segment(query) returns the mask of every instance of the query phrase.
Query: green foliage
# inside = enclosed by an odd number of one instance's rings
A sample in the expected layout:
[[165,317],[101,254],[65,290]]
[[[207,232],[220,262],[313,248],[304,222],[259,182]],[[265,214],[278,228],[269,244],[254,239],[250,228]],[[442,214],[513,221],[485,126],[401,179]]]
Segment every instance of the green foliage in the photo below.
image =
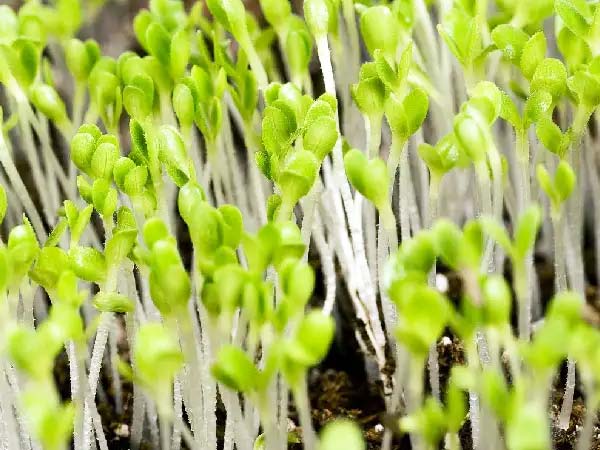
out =
[[240,348],[233,346],[227,346],[220,349],[216,361],[211,370],[214,377],[220,382],[231,389],[243,393],[248,393],[257,387],[259,375],[258,371],[250,359]]
[[553,208],[554,212],[559,212],[564,202],[568,199],[576,185],[576,177],[575,173],[567,161],[561,160],[557,166],[553,179],[549,174],[545,167],[539,163],[536,169],[537,179],[540,186],[550,200]]
[[463,67],[468,71],[479,68],[477,66],[482,62],[481,59],[484,53],[483,43],[479,21],[462,8],[454,7],[443,17],[441,24],[438,25],[438,31],[441,36],[450,50]]
[[[344,157],[344,166],[349,180],[356,190],[369,200],[375,204],[377,208],[382,209],[389,207],[389,197],[388,188],[389,184],[387,176],[387,167],[383,160],[379,158],[368,160],[364,153],[357,149],[352,149],[347,152]],[[377,183],[372,183],[371,180],[381,180]]]
[[183,357],[176,340],[160,323],[150,323],[141,326],[137,333],[133,353],[135,360],[135,375],[137,380],[156,401],[160,413],[169,415],[171,411],[170,402],[173,379],[183,366]]
[[384,56],[391,60],[395,59],[399,36],[399,23],[390,8],[384,5],[377,5],[366,9],[361,13],[360,20],[360,30],[366,45],[367,49],[372,56],[376,50],[380,50]]
[[480,220],[481,225],[485,233],[489,235],[511,258],[515,264],[522,263],[527,254],[531,251],[535,242],[537,233],[541,223],[541,209],[536,205],[526,209],[519,218],[514,231],[514,238],[512,242],[503,226],[496,222],[492,219],[485,217]]
[[491,37],[494,43],[502,52],[504,57],[512,63],[516,65],[519,65],[524,48],[529,38],[529,37],[524,31],[509,24],[502,24],[495,27],[491,34]]
[[311,32],[317,39],[324,36],[329,32],[335,32],[337,29],[337,19],[336,2],[331,0],[309,0],[304,2],[304,17]]
[[[144,227],[144,238],[149,248],[148,262],[150,267],[150,275],[149,279],[150,291],[154,304],[163,315],[168,316],[180,314],[184,311],[190,298],[191,290],[189,275],[184,267],[174,241],[167,233],[163,225],[157,235],[157,229],[154,225],[158,219],[148,221]],[[161,234],[163,229],[166,234]]]
[[429,101],[427,95],[422,89],[416,88],[409,93],[400,101],[394,96],[390,96],[387,100],[385,106],[385,113],[392,132],[403,140],[408,140],[421,126],[426,118],[429,106]]
[[295,385],[301,381],[301,376],[311,367],[318,364],[325,357],[330,346],[334,335],[335,326],[332,318],[324,314],[320,311],[309,311],[301,320],[292,337],[285,343],[284,352],[283,372],[290,384]]
[[364,450],[366,447],[360,428],[352,421],[343,419],[339,419],[327,424],[321,432],[320,439],[320,450],[334,450],[341,447],[350,450]]
[[[416,446],[455,448],[466,418],[481,419],[471,432],[499,430],[479,437],[493,448],[503,439],[510,450],[543,450],[551,446],[546,406],[550,381],[564,360],[575,360],[589,411],[597,410],[600,351],[597,318],[576,292],[556,292],[542,319],[526,337],[516,338],[512,323],[513,291],[521,319],[532,295],[533,252],[542,222],[538,187],[548,197],[556,227],[570,198],[582,195],[578,182],[595,193],[593,144],[598,130],[588,124],[600,104],[600,6],[584,0],[484,1],[458,0],[442,5],[435,2],[304,0],[302,16],[288,0],[260,0],[264,21],[250,14],[242,0],[211,0],[188,7],[180,0],[151,0],[131,24],[141,51],[106,57],[96,40],[80,40],[79,28],[97,14],[102,1],[31,0],[17,10],[0,5],[0,73],[6,117],[2,116],[0,210],[0,345],[5,351],[2,409],[6,444],[32,442],[45,450],[84,447],[102,427],[93,405],[104,364],[113,364],[155,404],[162,426],[151,438],[176,447],[180,432],[213,450],[217,400],[232,423],[257,412],[263,434],[256,439],[256,426],[232,433],[233,447],[247,434],[256,449],[285,447],[286,433],[275,432],[287,414],[269,408],[293,391],[300,419],[307,412],[302,397],[309,371],[326,359],[339,321],[349,316],[338,301],[343,290],[356,314],[352,322],[369,368],[375,363],[386,386],[402,393],[407,405],[398,421],[400,431],[417,435]],[[435,398],[435,348],[447,328],[464,345],[466,365],[453,368],[439,398]],[[365,450],[362,432],[354,423],[339,419],[325,426],[315,449]],[[73,399],[64,404],[55,383],[55,359],[65,348],[69,360]],[[131,366],[105,357],[105,340],[120,353],[116,337],[131,344]],[[588,208],[581,198],[572,201],[584,214],[569,214],[569,236],[577,238]],[[302,423],[303,440],[294,429],[286,439],[309,447],[315,437],[309,423]],[[568,250],[568,273],[585,272],[577,252]],[[432,397],[424,397],[423,369],[427,360]],[[442,275],[446,270],[460,288],[445,292]],[[480,411],[467,404],[467,394],[479,395]],[[503,256],[509,257],[512,277],[502,275]],[[125,328],[114,328],[115,314],[124,314]],[[402,241],[397,249],[396,214],[400,217]],[[557,271],[567,265],[556,246]],[[397,365],[396,386],[385,368]],[[152,415],[153,405],[146,402],[139,413]],[[537,186],[531,179],[531,163],[536,163]],[[408,161],[395,176],[400,155]],[[84,315],[93,306],[100,317]],[[323,310],[308,310],[324,300]],[[378,209],[362,203],[361,195]]]
[[419,145],[417,149],[419,156],[427,166],[433,178],[439,179],[445,174],[454,168],[465,164],[465,155],[461,153],[461,149],[457,145],[453,134],[448,134],[438,141],[435,146],[425,143]]

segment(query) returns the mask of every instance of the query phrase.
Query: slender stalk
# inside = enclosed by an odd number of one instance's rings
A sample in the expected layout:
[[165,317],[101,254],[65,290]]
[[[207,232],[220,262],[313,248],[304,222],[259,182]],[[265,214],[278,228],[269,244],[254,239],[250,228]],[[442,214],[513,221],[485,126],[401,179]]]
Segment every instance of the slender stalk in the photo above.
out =
[[89,393],[86,400],[84,408],[83,431],[83,442],[82,449],[85,450],[89,449],[92,443],[91,441],[92,413],[94,399],[96,394],[101,367],[102,359],[107,342],[112,319],[112,313],[102,313],[94,345],[90,362],[89,375],[88,381]]
[[119,415],[122,411],[122,385],[120,376],[117,365],[118,358],[117,337],[118,329],[116,323],[113,323],[109,333],[109,350],[112,384],[114,395],[113,395],[115,403],[115,410]]
[[398,322],[398,313],[395,306],[386,294],[383,278],[383,272],[386,260],[388,256],[387,243],[384,234],[384,230],[381,224],[378,231],[377,247],[379,276],[379,284],[381,304],[386,329],[389,340],[389,344],[393,347],[395,343],[393,334],[395,327]]
[[317,205],[320,194],[320,184],[316,183],[311,189],[305,199],[301,202],[303,213],[301,228],[301,234],[303,242],[305,243],[307,247],[304,256],[305,262],[308,258],[308,253],[315,217]]
[[159,414],[160,437],[161,441],[161,450],[170,450],[171,435],[170,430],[171,430],[170,421],[164,414]]
[[255,162],[255,152],[259,145],[251,137],[255,135],[250,124],[245,124],[244,129],[245,143],[247,155],[247,171],[249,175],[253,193],[251,200],[255,201],[254,207],[257,212],[258,218],[259,220],[258,225],[262,225],[266,220],[266,208],[265,206],[266,198],[259,171]]
[[[1,370],[0,373],[0,411],[2,415],[2,420],[5,430],[6,449],[13,449],[20,450],[21,448],[18,438],[19,435],[16,421],[15,420],[15,415],[13,411],[14,406],[12,400],[12,396],[9,392],[9,384],[6,379],[5,370]],[[2,364],[3,367],[8,364]]]
[[[471,426],[471,434],[473,450],[479,450],[481,441],[481,428],[480,424],[481,420],[481,413],[478,394],[470,389],[468,393],[469,411],[469,415]],[[479,359],[476,348],[472,348],[477,345],[471,342],[468,346],[470,349],[467,356],[467,364],[475,370],[478,370],[479,363]]]
[[[394,373],[394,383],[391,395],[386,402],[387,409],[391,414],[395,414],[400,408],[403,398],[403,392],[408,389],[407,382],[409,366],[409,354],[405,347],[401,345],[396,345],[396,355],[395,353],[396,367]],[[384,435],[382,439],[382,445],[381,450],[390,450],[392,443],[392,430],[387,426],[384,431]]]
[[[425,362],[419,358],[412,356],[409,362],[408,379],[408,384],[406,388],[405,394],[407,406],[407,411],[410,415],[416,413],[423,403],[423,371]],[[416,450],[425,450],[425,445],[422,436],[414,433],[410,435],[412,448]]]
[[[479,210],[481,214],[488,216],[493,216],[491,181],[486,161],[475,162],[475,169],[478,185],[480,205]],[[483,270],[486,272],[493,271],[493,254],[494,244],[492,240],[487,239],[484,255],[481,265]]]
[[39,240],[42,241],[46,239],[46,232],[43,225],[42,220],[15,165],[8,151],[8,148],[4,140],[4,135],[0,132],[0,163],[3,167],[12,185],[14,191],[23,206]]
[[518,318],[519,338],[525,341],[529,341],[531,333],[531,291],[529,287],[528,273],[522,261],[513,261],[513,274],[514,284],[517,300],[519,307]]
[[249,34],[246,38],[247,43],[241,43],[248,58],[252,71],[255,76],[260,90],[264,91],[268,84],[268,79],[267,74],[258,54],[255,49],[250,40]]
[[69,360],[69,364],[72,402],[75,406],[75,416],[73,432],[75,448],[82,448],[81,437],[81,433],[83,420],[84,404],[84,394],[86,387],[81,385],[86,382],[85,371],[85,358],[81,357],[84,349],[78,349],[74,342],[70,341],[67,345],[67,353]]
[[582,429],[578,438],[576,450],[585,450],[589,449],[594,432],[594,427],[597,420],[597,414],[599,403],[598,395],[592,380],[592,376],[584,376],[582,373],[585,395],[585,415]]
[[186,445],[187,445],[190,450],[199,450],[199,448],[194,440],[193,436],[187,428],[187,427],[183,422],[181,418],[175,417],[175,425],[176,430],[180,432]]
[[373,158],[378,156],[381,143],[382,120],[382,116],[378,115],[373,115],[375,116],[365,117],[366,143],[367,154],[369,158]]
[[189,389],[190,398],[187,399],[189,403],[187,407],[193,434],[201,433],[205,419],[203,408],[204,397],[201,384],[198,382],[201,380],[200,369],[201,365],[198,357],[196,340],[194,336],[191,320],[187,314],[182,314],[178,320],[178,327],[181,344],[186,361],[186,365],[187,385]]
[[565,250],[564,246],[565,226],[565,222],[562,211],[556,211],[551,214],[551,219],[553,228],[554,242],[554,258],[555,280],[555,289],[557,293],[567,289],[567,277],[565,265]]
[[319,252],[323,269],[325,280],[325,290],[326,294],[323,309],[324,314],[331,314],[334,306],[336,295],[336,286],[337,282],[336,278],[335,267],[333,259],[333,249],[331,243],[326,242],[323,232],[320,225],[315,224],[314,239],[315,244]]
[[310,407],[306,385],[306,381],[303,379],[299,384],[292,389],[302,428],[303,446],[305,450],[316,450],[316,441],[317,443],[315,432],[312,425],[312,421],[310,413]]
[[576,372],[575,361],[569,357],[567,361],[567,374],[564,394],[558,421],[559,427],[564,430],[569,429],[571,414],[573,406],[576,383]]
[[409,192],[410,176],[410,168],[407,149],[406,149],[401,153],[400,164],[399,187],[399,199],[400,231],[401,239],[403,242],[409,239],[411,235],[410,218]]
[[[430,347],[428,358],[428,365],[429,379],[432,395],[437,401],[441,400],[439,366],[439,360],[437,348],[437,342]],[[439,192],[440,178],[434,174],[431,174],[429,187],[428,200],[428,227],[431,227],[437,218],[438,212]],[[435,262],[433,267],[429,274],[429,286],[435,287],[436,273],[437,272]]]
[[[600,261],[600,175],[598,171],[598,166],[595,149],[595,146],[599,144],[597,139],[585,148],[586,166],[588,169],[588,178],[591,190],[591,199],[594,206],[594,237],[596,261]],[[596,277],[597,283],[600,283],[600,264],[596,264]],[[599,113],[595,113],[594,116],[597,129],[600,125],[600,117]]]

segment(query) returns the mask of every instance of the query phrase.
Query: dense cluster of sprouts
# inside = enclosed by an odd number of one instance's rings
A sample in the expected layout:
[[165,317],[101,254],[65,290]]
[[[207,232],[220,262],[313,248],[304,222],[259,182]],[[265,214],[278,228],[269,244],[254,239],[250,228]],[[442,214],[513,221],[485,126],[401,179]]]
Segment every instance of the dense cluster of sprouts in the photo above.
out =
[[[296,439],[307,450],[364,450],[360,428],[350,421],[337,420],[317,434],[312,423],[306,375],[326,357],[335,333],[339,297],[349,298],[356,317],[354,331],[371,381],[380,385],[387,410],[398,422],[383,431],[381,450],[391,450],[394,432],[408,433],[413,450],[460,449],[459,433],[468,421],[473,449],[545,450],[552,448],[551,429],[569,427],[577,379],[580,383],[587,414],[578,435],[577,450],[589,449],[600,399],[600,315],[584,302],[587,282],[600,280],[600,264],[584,266],[584,244],[592,243],[600,262],[600,175],[597,155],[600,99],[600,6],[585,0],[396,0],[390,1],[304,0],[303,11],[293,11],[289,0],[260,0],[263,18],[248,15],[241,0],[206,0],[186,9],[179,0],[154,0],[134,18],[133,29],[144,55],[128,51],[115,58],[105,56],[96,41],[77,39],[78,30],[103,2],[29,0],[18,11],[0,5],[0,217],[0,449],[5,450],[109,450],[97,402],[111,388],[114,410],[123,410],[123,381],[133,382],[133,418],[129,425],[130,448],[138,450],[143,441],[160,450],[281,450]],[[436,343],[449,332],[464,344],[466,361],[441,382]],[[554,297],[545,299],[535,271],[534,254],[554,264]],[[64,350],[68,358],[70,399],[61,399],[54,375],[55,360]],[[324,298],[321,305],[312,297],[317,277],[308,261],[309,248],[319,259]],[[451,300],[441,281],[449,270],[462,279],[462,290]],[[556,382],[563,393],[559,413],[552,414],[551,393]],[[101,384],[101,371],[108,372],[111,386]],[[566,360],[567,379],[556,378]],[[217,405],[223,405],[225,417],[217,421]],[[290,423],[291,399],[298,421]]]

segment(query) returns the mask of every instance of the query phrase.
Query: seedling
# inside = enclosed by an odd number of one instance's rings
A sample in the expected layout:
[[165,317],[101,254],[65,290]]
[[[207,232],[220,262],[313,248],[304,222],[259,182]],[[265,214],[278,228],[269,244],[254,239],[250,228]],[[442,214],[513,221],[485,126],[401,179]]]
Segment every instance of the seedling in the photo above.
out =
[[[583,237],[591,236],[600,255],[600,180],[596,156],[600,84],[600,8],[583,0],[413,2],[402,0],[379,3],[344,0],[304,0],[300,10],[286,0],[259,0],[264,19],[256,17],[242,0],[216,0],[188,5],[178,0],[153,0],[132,20],[131,33],[140,45],[113,56],[79,29],[93,21],[105,1],[56,0],[47,4],[31,0],[17,9],[0,5],[0,166],[0,360],[0,443],[9,450],[52,450],[108,448],[105,397],[118,417],[131,410],[129,447],[204,450],[282,450],[293,442],[308,450],[365,449],[360,425],[339,418],[317,434],[313,427],[311,370],[357,341],[370,385],[380,385],[390,421],[384,424],[382,450],[391,450],[392,432],[409,433],[413,449],[459,448],[468,417],[473,449],[541,450],[552,447],[550,389],[562,362],[567,359],[566,387],[558,425],[568,427],[577,380],[587,409],[577,450],[592,446],[593,422],[599,403],[596,316],[583,303],[587,280]],[[437,345],[450,339],[464,348],[465,364],[448,370],[438,363]],[[534,275],[541,261],[554,261],[554,293],[545,311],[547,287]],[[62,402],[56,380],[69,379],[70,399]],[[69,365],[68,376],[60,371],[55,359],[65,349]],[[510,320],[515,294],[517,325]],[[505,277],[506,257],[513,272]]]

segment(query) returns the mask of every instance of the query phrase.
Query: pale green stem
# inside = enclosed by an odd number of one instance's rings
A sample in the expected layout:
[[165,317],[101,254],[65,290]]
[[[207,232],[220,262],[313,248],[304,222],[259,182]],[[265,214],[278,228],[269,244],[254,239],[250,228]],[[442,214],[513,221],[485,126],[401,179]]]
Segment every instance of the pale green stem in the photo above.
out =
[[31,128],[30,120],[31,116],[27,113],[27,109],[22,101],[17,100],[17,105],[19,120],[19,130],[26,156],[33,175],[34,183],[42,204],[42,208],[48,221],[54,216],[54,211],[50,210],[48,195],[48,191],[44,187],[43,183],[45,179],[37,152]]
[[[433,398],[439,401],[441,399],[440,390],[439,364],[437,347],[437,343],[434,343],[430,348],[428,358],[428,368],[430,385]],[[428,226],[430,229],[437,218],[438,212],[439,193],[440,177],[432,173],[430,178],[428,200]],[[434,261],[434,265],[429,274],[429,285],[435,288],[436,272],[436,266]]]
[[[471,428],[472,446],[474,450],[479,450],[480,446],[481,431],[480,418],[481,414],[478,395],[474,390],[469,390],[468,394],[469,402],[469,415],[471,423]],[[476,372],[480,371],[479,364],[479,357],[474,339],[467,343],[467,364],[471,371]]]
[[[10,387],[5,375],[6,370],[2,370],[0,373],[0,400],[2,420],[2,424],[5,430],[5,442],[1,442],[12,450],[13,449],[20,450],[21,448],[18,437],[18,427],[15,419],[14,406],[12,400],[13,396],[10,391]],[[3,361],[2,366],[6,366],[9,364]]]
[[[583,183],[579,176],[575,193],[569,201],[569,233],[572,237],[572,255],[570,283],[571,287],[584,298],[584,272],[581,245],[582,247],[583,203]],[[576,171],[581,171],[581,151],[580,147],[582,138],[586,130],[588,121],[592,111],[580,105],[577,109],[572,127],[573,133],[573,139],[571,143],[570,155],[573,167]],[[563,429],[568,428],[573,405],[573,399],[575,390],[576,374],[575,361],[568,357],[567,366],[567,376],[564,395],[559,418],[559,426]]]
[[276,440],[277,442],[277,425],[275,419],[275,413],[269,405],[273,402],[269,399],[268,389],[264,392],[259,394],[258,405],[258,409],[260,416],[266,444],[266,450],[277,450]]
[[513,260],[513,272],[514,286],[519,307],[518,320],[519,338],[525,342],[530,341],[531,329],[531,292],[529,288],[529,283],[527,270],[524,266],[525,262]]
[[194,436],[201,433],[204,417],[202,384],[199,382],[202,378],[199,368],[201,367],[197,352],[196,340],[194,336],[191,320],[188,314],[186,313],[179,316],[178,321],[178,330],[181,344],[188,368],[188,378],[187,382],[189,390],[189,405],[187,405],[187,409]]
[[[392,350],[395,346],[395,342],[393,332],[398,322],[398,313],[395,305],[389,298],[385,290],[384,279],[384,271],[385,263],[389,256],[387,249],[386,240],[384,236],[384,227],[381,223],[378,230],[377,249],[378,280],[380,295],[381,307],[388,337],[388,340]],[[383,220],[382,216],[379,220]]]
[[366,144],[367,154],[369,158],[373,158],[378,156],[381,142],[382,119],[382,115],[375,115],[371,116],[364,116],[367,140]]
[[294,203],[290,202],[283,196],[281,203],[277,211],[277,218],[276,220],[280,222],[284,221],[288,221],[291,219],[295,205]]
[[71,392],[72,401],[75,406],[75,415],[73,432],[75,448],[81,448],[82,444],[81,439],[81,435],[85,400],[84,399],[86,388],[85,356],[88,350],[70,340],[67,344],[67,353],[69,361]]
[[240,44],[243,48],[248,58],[252,71],[255,76],[260,90],[264,91],[268,84],[268,78],[265,69],[255,48],[252,44],[248,35],[247,42],[240,41]]
[[378,266],[377,257],[377,244],[376,209],[372,203],[365,201],[364,197],[358,195],[355,200],[355,213],[359,216],[363,216],[363,222],[360,223],[362,227],[366,228],[365,233],[366,254],[367,260],[370,270],[370,274],[373,281],[375,283],[377,279]]
[[223,191],[223,185],[220,170],[221,172],[219,150],[217,142],[213,141],[207,141],[207,162],[205,165],[204,177],[206,186],[210,186],[210,181],[212,177],[213,188],[217,205],[221,205],[226,203]]
[[565,264],[565,246],[564,248],[565,231],[564,227],[565,221],[561,210],[551,212],[551,219],[553,228],[554,242],[554,259],[555,281],[555,291],[558,293],[567,289],[567,280]]
[[302,429],[303,443],[303,448],[306,450],[315,450],[317,441],[314,429],[313,429],[310,411],[311,411],[310,406],[306,384],[306,381],[303,377],[299,384],[292,389],[296,406],[299,416]]
[[113,394],[115,405],[115,410],[117,414],[121,414],[123,410],[122,399],[122,383],[117,364],[118,364],[118,348],[117,339],[119,331],[116,323],[113,323],[109,332],[109,350],[110,360],[109,358],[111,373]]
[[450,450],[461,450],[461,446],[460,439],[458,433],[449,433],[446,435],[445,442],[445,449]]
[[323,309],[324,314],[331,314],[336,298],[336,285],[337,283],[333,256],[334,258],[333,243],[325,241],[322,224],[319,222],[315,224],[314,239],[315,244],[319,252],[325,280],[325,290],[326,294]]
[[[415,414],[423,404],[423,378],[424,360],[418,358],[412,357],[409,364],[408,383],[405,393],[408,414]],[[412,448],[416,450],[421,450],[425,449],[425,444],[422,436],[412,433],[410,434]]]
[[396,230],[397,226],[396,220],[392,209],[390,204],[387,203],[380,208],[379,209],[380,219],[384,229],[387,236],[389,248],[393,251],[395,251],[398,245],[397,232]]
[[[491,145],[488,151],[488,158],[491,170],[492,178],[492,199],[493,216],[498,223],[502,223],[502,216],[504,203],[503,198],[503,181],[502,164],[499,152],[494,145]],[[494,266],[494,270],[501,272],[501,269],[503,257],[502,250],[499,246],[495,246],[495,250],[492,256],[491,262]]]
[[392,140],[390,148],[389,153],[387,164],[388,172],[388,178],[390,181],[390,183],[392,186],[395,180],[396,171],[397,171],[402,153],[406,150],[406,140],[392,134]]
[[400,163],[399,186],[400,224],[401,240],[404,242],[410,239],[411,234],[410,225],[410,205],[409,198],[410,192],[409,192],[411,180],[410,177],[410,165],[406,148],[401,154]]
[[342,0],[342,12],[348,35],[348,39],[350,46],[350,61],[353,66],[353,70],[352,73],[357,73],[358,67],[360,63],[360,47],[358,31],[356,25],[354,2],[351,0]]
[[236,204],[244,214],[244,216],[251,216],[254,210],[249,207],[248,198],[250,197],[243,181],[238,179],[243,173],[239,163],[239,158],[236,157],[236,149],[233,141],[232,126],[228,109],[228,103],[223,101],[222,107],[227,113],[223,119],[222,132],[223,139],[225,150],[225,155],[229,181],[233,185],[232,189]]
[[85,101],[86,85],[85,83],[75,82],[73,99],[72,106],[72,112],[73,116],[72,123],[74,129],[78,129],[82,123],[84,113]]
[[303,216],[301,228],[301,234],[303,242],[306,244],[306,250],[304,256],[304,260],[306,261],[308,257],[308,253],[315,216],[320,193],[320,183],[315,183],[304,200],[301,203],[303,212]]
[[[492,216],[493,214],[491,191],[491,182],[487,164],[484,159],[483,161],[478,161],[474,163],[478,183],[480,200],[480,213],[487,216]],[[482,260],[482,269],[487,272],[490,264],[493,247],[493,242],[488,238],[484,257]]]
[[174,425],[176,431],[180,432],[185,443],[190,450],[200,450],[200,447],[197,446],[191,433],[183,421],[181,417],[176,417]]
[[0,163],[5,170],[8,177],[12,185],[13,190],[23,207],[36,233],[37,238],[41,243],[45,240],[47,236],[40,216],[19,173],[14,163],[4,140],[4,136],[0,132]]
[[594,385],[593,377],[590,373],[586,376],[582,374],[582,381],[584,386],[585,398],[585,413],[583,427],[579,436],[578,439],[576,450],[585,450],[589,449],[594,432],[594,426],[597,420],[597,413],[599,404],[599,400],[597,390]]
[[[521,212],[525,210],[530,203],[531,191],[531,185],[529,173],[530,160],[529,147],[529,143],[526,130],[516,130],[516,151],[519,171],[516,180],[517,184],[516,191],[519,196],[518,203],[518,211]],[[518,212],[516,216],[517,218],[520,214]]]
[[57,178],[52,161],[53,148],[50,142],[50,136],[48,126],[48,120],[40,114],[38,114],[39,132],[39,138],[42,144],[42,151],[45,169],[45,183],[44,188],[46,189],[47,199],[49,202],[49,208],[55,210],[59,205],[59,196]]
[[171,434],[171,427],[170,420],[163,414],[159,414],[160,437],[161,441],[161,450],[170,450]]
[[[338,137],[333,149],[333,176],[336,186],[339,190],[342,199],[343,205],[348,221],[355,259],[360,268],[360,271],[364,274],[361,280],[364,289],[365,299],[370,305],[372,310],[376,305],[376,300],[374,290],[370,283],[369,275],[369,270],[364,248],[364,241],[361,228],[357,222],[360,218],[355,216],[351,191],[344,170],[341,137]],[[333,72],[327,35],[316,37],[318,56],[324,81],[326,92],[337,99],[335,83]],[[373,312],[369,319],[376,321],[378,316]],[[327,174],[328,164],[325,160],[323,166]],[[339,119],[336,115],[336,124],[339,132]],[[374,327],[377,327],[378,323],[374,323]]]
[[108,335],[113,313],[103,312],[101,316],[91,357],[88,382],[88,391],[84,408],[83,433],[83,443],[82,450],[88,450],[92,444],[92,417],[95,406],[95,397],[101,368],[102,358],[106,345],[108,339]]
[[[588,179],[591,191],[591,197],[593,208],[594,237],[596,261],[600,261],[600,177],[598,172],[598,168],[596,156],[596,146],[599,144],[597,139],[585,147],[586,164],[588,171]],[[597,111],[594,115],[596,130],[600,126],[600,117]],[[600,264],[596,264],[596,280],[600,281]]]
[[[401,406],[403,393],[408,389],[407,383],[409,364],[409,354],[405,347],[401,345],[395,345],[395,356],[396,366],[394,374],[394,384],[390,398],[386,402],[387,411],[391,414],[396,414]],[[392,443],[392,431],[389,427],[385,427],[384,434],[382,440],[382,445],[381,450],[390,450]]]
[[567,374],[565,386],[565,391],[558,420],[560,429],[567,430],[569,427],[574,398],[574,394],[576,385],[576,369],[575,362],[570,356],[567,360]]
[[247,167],[253,192],[253,200],[259,219],[258,225],[264,224],[266,220],[266,210],[265,203],[266,199],[259,171],[255,162],[255,155],[256,149],[261,145],[252,138],[255,134],[250,123],[244,125],[244,136],[247,153]]

